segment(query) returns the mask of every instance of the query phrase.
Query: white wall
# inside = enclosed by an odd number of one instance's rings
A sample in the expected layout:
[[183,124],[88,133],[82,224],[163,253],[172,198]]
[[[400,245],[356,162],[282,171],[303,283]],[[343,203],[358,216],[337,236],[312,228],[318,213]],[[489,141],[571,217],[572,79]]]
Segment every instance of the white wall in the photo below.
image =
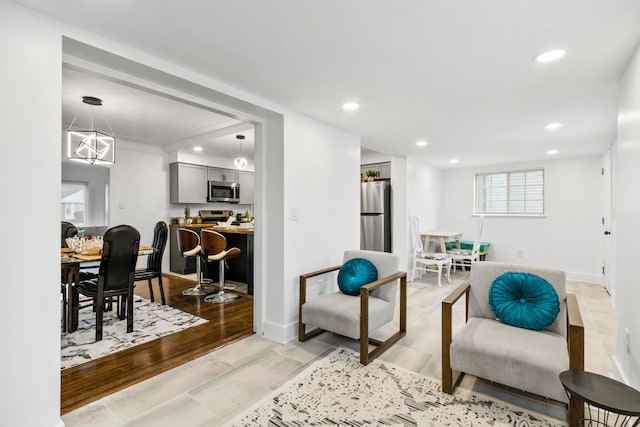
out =
[[507,217],[485,217],[482,240],[491,243],[487,260],[553,267],[565,270],[569,279],[598,283],[602,282],[601,271],[603,263],[601,218],[602,214],[601,175],[600,157],[584,157],[580,158],[551,160],[521,164],[500,165],[489,167],[445,170],[442,176],[443,193],[441,201],[442,208],[440,220],[437,228],[463,232],[463,240],[474,240],[477,232],[477,218],[472,217],[474,177],[477,172],[497,172],[542,167],[545,174],[545,218]]
[[[265,332],[269,329],[274,336],[281,336],[280,341],[287,341],[297,337],[298,307],[298,279],[301,274],[342,263],[343,252],[347,249],[359,249],[360,211],[360,137],[325,125],[301,115],[292,113],[285,116],[284,209],[285,244],[284,255],[284,283],[271,285],[276,293],[268,297]],[[297,221],[292,218],[294,209],[297,214]]]
[[[613,193],[615,217],[614,235],[616,248],[615,273],[616,280],[615,289],[615,303],[618,328],[613,368],[613,375],[636,388],[640,388],[640,311],[637,306],[640,301],[640,287],[638,283],[637,254],[640,237],[640,52],[639,48],[628,66],[620,82],[618,116],[618,137],[614,151],[614,184]],[[628,352],[625,343],[625,329],[630,331]]]
[[[156,147],[141,143],[122,140],[118,140],[116,146],[116,162],[111,168],[109,207],[110,216],[108,225],[111,227],[123,224],[131,225],[140,232],[142,245],[151,245],[153,238],[153,232],[156,222],[161,221],[169,222],[169,176],[168,155]],[[163,271],[169,271],[168,244],[163,259]],[[146,257],[139,257],[138,266],[146,265]]]
[[9,2],[0,2],[0,56],[2,63],[0,71],[0,139],[3,153],[0,157],[0,242],[0,288],[2,292],[0,305],[0,426],[45,427],[62,425],[59,408],[60,384],[60,268],[58,256],[60,237],[61,164],[60,160],[61,68],[60,33],[55,24]]
[[[443,207],[441,202],[442,198],[442,171],[435,167],[429,165],[417,157],[409,156],[406,163],[407,212],[407,216],[417,216],[419,219],[419,226],[420,230],[432,230],[440,228],[440,211]],[[413,265],[411,258],[407,258],[407,271],[410,271]],[[404,244],[409,251],[410,244],[408,234]],[[410,277],[413,278],[412,271]],[[435,247],[430,250],[436,250]]]
[[392,232],[392,252],[400,257],[399,262],[401,272],[409,269],[402,266],[408,266],[408,248],[407,243],[409,238],[408,231],[408,218],[407,214],[409,197],[407,186],[408,181],[407,166],[407,158],[393,157],[391,160],[391,193],[392,201],[391,210]]
[[407,182],[408,204],[408,216],[418,216],[420,223],[420,229],[424,230],[435,229],[440,226],[440,212],[443,207],[441,204],[442,196],[442,177],[443,171],[435,167],[428,165],[418,158],[409,156],[407,159]]

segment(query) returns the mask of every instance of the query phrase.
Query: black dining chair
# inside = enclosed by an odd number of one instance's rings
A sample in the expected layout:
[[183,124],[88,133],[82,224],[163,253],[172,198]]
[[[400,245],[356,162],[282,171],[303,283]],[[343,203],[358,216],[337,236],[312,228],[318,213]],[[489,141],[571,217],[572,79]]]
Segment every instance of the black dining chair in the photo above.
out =
[[161,297],[162,305],[166,304],[162,278],[162,259],[166,246],[168,234],[168,227],[166,223],[162,221],[156,223],[154,230],[154,234],[152,246],[154,250],[153,254],[148,255],[147,262],[147,267],[143,269],[137,269],[135,272],[135,281],[147,280],[149,288],[150,298],[153,303],[155,301],[152,283],[152,279],[157,278],[158,280]]
[[[77,235],[78,231],[77,227],[73,224],[69,222],[65,221],[61,221],[61,248],[67,248],[66,238],[73,237]],[[61,297],[62,309],[63,313],[67,312],[66,288],[67,284],[62,281],[61,286]],[[63,326],[62,324],[63,331],[67,331],[67,318],[63,315]]]
[[[61,248],[67,248],[68,246],[65,239],[77,236],[79,232],[77,227],[73,224],[66,221],[61,221]],[[86,280],[94,278],[97,278],[97,263],[85,263],[81,268],[80,276],[81,280]]]
[[67,248],[66,238],[74,237],[78,234],[78,230],[76,226],[69,222],[65,221],[61,221],[61,248]]
[[103,249],[97,278],[86,280],[81,280],[74,289],[73,308],[74,323],[78,315],[78,293],[93,299],[93,304],[96,314],[96,341],[102,340],[103,332],[103,315],[106,304],[110,304],[114,297],[119,299],[118,308],[118,316],[122,319],[127,318],[127,333],[133,332],[133,319],[134,287],[135,269],[139,251],[140,233],[134,228],[127,225],[119,225],[106,231],[103,237]]

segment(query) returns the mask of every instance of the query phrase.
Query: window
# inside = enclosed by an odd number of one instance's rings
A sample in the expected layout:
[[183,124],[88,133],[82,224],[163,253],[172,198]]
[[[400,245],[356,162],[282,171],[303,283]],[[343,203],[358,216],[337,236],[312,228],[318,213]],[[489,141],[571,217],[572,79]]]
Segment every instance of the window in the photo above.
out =
[[62,182],[61,209],[61,219],[72,223],[77,226],[85,226],[87,207],[87,200],[88,192],[86,183],[76,182]]
[[88,165],[77,162],[62,162],[62,174],[61,178],[62,188],[61,200],[62,204],[61,215],[61,220],[72,222],[78,227],[103,226],[108,224],[108,215],[110,168],[94,165]]
[[518,171],[483,174],[476,174],[475,181],[475,195],[474,214],[528,216],[544,216],[544,169]]

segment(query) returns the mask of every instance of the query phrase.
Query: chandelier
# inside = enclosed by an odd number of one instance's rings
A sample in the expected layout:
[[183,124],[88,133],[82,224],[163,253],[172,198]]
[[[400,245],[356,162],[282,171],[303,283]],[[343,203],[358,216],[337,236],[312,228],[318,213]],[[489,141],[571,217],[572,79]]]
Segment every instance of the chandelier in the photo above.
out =
[[94,128],[94,109],[102,105],[102,100],[98,98],[89,96],[83,96],[81,101],[91,107],[90,126],[89,130],[73,127],[80,113],[76,114],[67,131],[67,158],[70,160],[80,161],[92,164],[115,164],[115,137],[108,120],[105,119],[110,130],[110,134],[97,131]]

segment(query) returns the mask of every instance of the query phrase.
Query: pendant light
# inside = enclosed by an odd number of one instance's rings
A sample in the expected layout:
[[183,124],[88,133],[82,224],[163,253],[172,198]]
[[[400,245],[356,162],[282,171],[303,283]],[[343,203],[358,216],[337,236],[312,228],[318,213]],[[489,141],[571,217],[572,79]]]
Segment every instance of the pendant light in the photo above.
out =
[[71,160],[80,161],[92,164],[115,164],[115,137],[108,120],[105,119],[109,128],[110,134],[97,131],[94,128],[94,111],[97,107],[102,106],[102,100],[98,98],[90,96],[82,96],[82,102],[90,106],[90,129],[73,128],[74,124],[80,113],[76,114],[67,131],[67,158]]
[[240,142],[239,152],[239,156],[234,160],[234,164],[237,168],[242,170],[246,169],[248,163],[246,158],[242,156],[242,142],[245,138],[245,136],[243,135],[236,135],[236,139]]

